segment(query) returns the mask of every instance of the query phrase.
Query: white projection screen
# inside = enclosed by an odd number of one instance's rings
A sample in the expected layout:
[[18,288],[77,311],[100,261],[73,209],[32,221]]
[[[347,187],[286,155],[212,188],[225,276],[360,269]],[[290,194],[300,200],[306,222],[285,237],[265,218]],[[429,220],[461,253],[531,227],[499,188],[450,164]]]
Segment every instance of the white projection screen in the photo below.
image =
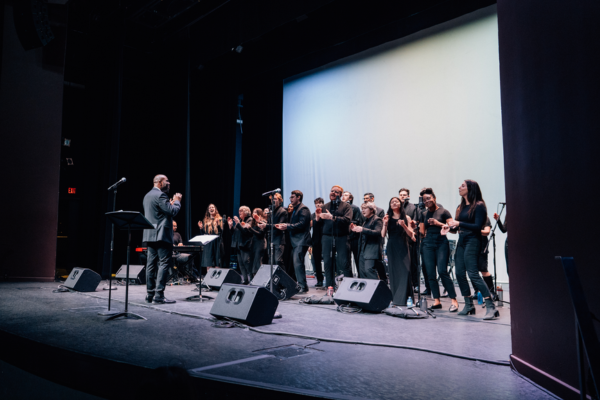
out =
[[[374,192],[376,204],[387,211],[389,201],[403,186],[411,190],[411,202],[417,202],[421,187],[433,187],[439,202],[453,214],[459,203],[458,186],[466,179],[474,179],[480,184],[491,221],[499,202],[505,201],[500,94],[497,17],[495,5],[369,50],[310,72],[284,81],[283,104],[283,181],[284,199],[294,189],[304,192],[304,203],[314,211],[313,199],[321,196],[327,201],[330,188],[336,184],[353,193],[356,205],[361,203],[364,192]],[[505,235],[496,230],[498,282],[508,282],[504,252]],[[493,274],[493,259],[490,250],[489,269]]]

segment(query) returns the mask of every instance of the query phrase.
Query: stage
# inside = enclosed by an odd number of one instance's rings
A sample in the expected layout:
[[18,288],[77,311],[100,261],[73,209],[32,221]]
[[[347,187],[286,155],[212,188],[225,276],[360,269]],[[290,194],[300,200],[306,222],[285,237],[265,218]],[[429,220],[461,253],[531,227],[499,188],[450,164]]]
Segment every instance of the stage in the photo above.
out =
[[[0,283],[0,333],[4,348],[2,360],[20,369],[81,392],[105,398],[137,398],[147,386],[155,368],[167,366],[184,367],[189,373],[195,389],[203,398],[228,398],[236,395],[273,397],[287,391],[290,398],[314,397],[341,399],[445,398],[450,399],[538,399],[555,398],[513,372],[510,367],[402,347],[412,347],[479,359],[507,362],[511,353],[510,305],[499,308],[501,317],[493,321],[482,321],[486,310],[478,306],[476,316],[461,317],[449,312],[450,300],[443,298],[444,309],[435,311],[436,319],[405,320],[381,314],[349,314],[337,312],[335,305],[306,305],[299,302],[304,295],[280,302],[277,310],[284,316],[269,325],[249,329],[214,327],[210,310],[214,301],[201,303],[184,301],[194,294],[192,285],[169,286],[165,294],[178,303],[170,305],[146,304],[144,286],[129,286],[129,310],[148,319],[108,321],[97,313],[107,309],[108,290],[103,292],[104,280],[94,293],[71,292],[53,293],[59,283]],[[123,310],[125,286],[112,292],[112,310]],[[325,292],[314,289],[314,280],[309,280],[310,295],[323,296]],[[22,399],[36,388],[32,386],[21,388]],[[8,391],[7,373],[0,385]],[[217,292],[205,291],[206,296],[216,297]],[[505,300],[510,301],[509,292],[505,290]]]

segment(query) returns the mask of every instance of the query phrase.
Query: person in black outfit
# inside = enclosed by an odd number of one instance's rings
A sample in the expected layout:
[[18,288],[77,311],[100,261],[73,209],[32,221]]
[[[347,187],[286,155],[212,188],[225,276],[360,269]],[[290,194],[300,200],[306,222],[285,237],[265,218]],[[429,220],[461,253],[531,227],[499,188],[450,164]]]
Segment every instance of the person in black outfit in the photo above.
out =
[[[409,240],[409,247],[411,263],[411,272],[412,284],[416,291],[420,291],[420,282],[419,259],[417,252],[417,241]],[[398,196],[402,203],[406,216],[417,223],[421,220],[417,216],[418,211],[417,205],[410,203],[410,190],[406,188],[400,188]],[[427,281],[426,288],[427,290],[429,288],[429,284]],[[419,238],[416,240],[420,240],[420,236]]]
[[214,204],[209,204],[205,213],[204,219],[198,222],[198,225],[200,229],[200,235],[216,235],[220,236],[203,247],[201,264],[205,276],[208,268],[221,266],[222,267],[229,267],[229,262],[223,262],[224,258],[224,248],[222,239],[223,229],[223,220],[216,207]]
[[413,290],[410,267],[410,257],[409,242],[413,241],[415,236],[412,227],[411,219],[405,213],[403,205],[399,197],[394,197],[390,199],[388,211],[383,220],[383,228],[381,234],[382,238],[388,235],[387,250],[390,287],[393,296],[392,303],[398,306],[406,306],[408,297],[413,295]]
[[258,226],[259,224],[264,222],[263,211],[261,208],[255,208],[253,211],[251,228],[249,228],[253,235],[252,242],[252,255],[251,259],[252,267],[252,274],[256,275],[263,262],[263,256],[266,250],[266,232]]
[[[322,287],[324,278],[323,274],[322,257],[322,224],[316,224],[316,213],[311,214],[312,240],[312,246],[310,250],[312,256],[311,259],[317,282],[315,287]],[[324,200],[319,196],[314,202],[316,209],[321,209],[324,204]]]
[[[507,217],[505,214],[505,218],[504,223],[502,223],[499,218],[501,217],[496,213],[494,213],[493,218],[498,221],[498,227],[503,233],[507,233]],[[508,256],[508,240],[506,237],[505,244],[505,255],[507,271],[507,275],[509,275]]]
[[430,307],[433,309],[441,309],[439,285],[436,276],[436,268],[445,289],[452,301],[449,311],[455,313],[458,309],[458,302],[456,298],[456,293],[453,282],[448,272],[448,268],[450,253],[450,246],[446,235],[441,233],[442,227],[448,228],[447,223],[453,219],[449,211],[437,205],[435,194],[431,188],[427,188],[423,196],[424,203],[427,210],[424,215],[423,222],[420,226],[420,232],[423,237],[423,260],[430,282],[430,287],[434,300],[434,304]]
[[[174,266],[177,266],[177,269],[181,271],[182,269],[187,267],[188,263],[193,262],[191,261],[192,255],[187,253],[180,253],[174,249],[173,254],[173,258]],[[182,237],[178,231],[177,233],[177,225],[176,221],[173,221],[173,243],[174,247],[180,247],[183,246],[183,242]],[[172,274],[174,278],[176,274]],[[190,270],[193,271],[193,266]]]
[[287,210],[282,207],[283,199],[280,193],[275,193],[275,195],[270,197],[273,203],[273,213],[268,216],[267,224],[266,222],[258,225],[267,232],[267,251],[270,251],[271,243],[271,239],[273,244],[273,262],[279,266],[285,272],[285,266],[283,257],[285,244],[285,231],[277,229],[273,229],[273,238],[270,237],[271,224],[279,224],[288,222],[288,215]]
[[180,202],[182,197],[180,193],[174,194],[172,204],[167,195],[170,188],[170,183],[165,175],[156,175],[153,180],[154,187],[144,196],[143,204],[145,216],[156,228],[143,230],[143,242],[147,243],[148,250],[146,270],[147,290],[146,303],[172,304],[176,301],[165,299],[164,292],[168,275],[168,270],[172,262],[173,236],[173,218],[179,211],[181,206]]
[[310,210],[302,203],[303,193],[297,189],[291,192],[290,200],[293,208],[289,222],[275,225],[276,229],[288,231],[292,249],[292,260],[295,272],[296,280],[301,288],[300,293],[304,293],[308,292],[308,287],[306,279],[306,271],[304,262],[307,250],[311,243],[310,228]]
[[326,287],[330,286],[335,287],[334,277],[333,254],[336,253],[336,262],[338,272],[342,272],[345,277],[352,277],[352,272],[347,270],[348,264],[348,246],[347,241],[352,215],[352,209],[348,203],[341,202],[340,198],[343,192],[343,188],[337,185],[332,187],[330,194],[330,201],[321,208],[316,210],[316,224],[322,224],[322,251],[325,269]]
[[[353,205],[354,198],[351,192],[347,191],[343,193],[342,200],[343,201],[351,205],[353,214],[351,223],[358,226],[362,226],[364,222],[363,214],[360,207]],[[360,278],[359,259],[359,240],[360,234],[356,232],[351,232],[348,237],[348,242],[350,249],[351,254],[353,255],[358,275]],[[349,255],[348,260],[349,264],[351,260]],[[351,265],[349,265],[347,269],[351,269]]]
[[455,219],[448,221],[448,228],[444,227],[441,232],[447,232],[450,227],[454,231],[459,230],[459,238],[456,250],[456,275],[461,292],[465,300],[465,306],[458,315],[476,314],[467,277],[467,273],[474,286],[481,292],[486,304],[486,314],[483,319],[493,319],[499,316],[486,285],[478,273],[478,259],[481,248],[481,230],[484,224],[487,212],[486,204],[483,200],[480,188],[477,182],[472,180],[465,180],[459,188],[459,193],[462,198],[461,202],[457,209]]
[[[490,217],[486,217],[486,221],[481,231],[482,246],[482,250],[479,254],[478,265],[478,269],[491,294],[494,295],[495,293],[495,289],[493,279],[488,269],[489,245],[485,252],[483,251],[486,247],[487,243],[487,238],[491,231],[491,222],[489,218]],[[476,290],[475,286],[474,288],[475,292]]]
[[237,253],[238,263],[243,280],[242,284],[249,284],[252,279],[252,266],[251,262],[252,246],[252,232],[250,229],[252,225],[252,219],[250,216],[250,209],[246,206],[241,206],[239,209],[239,219],[236,215],[233,219],[228,219],[229,228],[233,231],[231,247],[237,249]]
[[382,219],[375,215],[377,208],[374,203],[369,202],[361,204],[361,211],[365,219],[363,226],[358,226],[352,223],[350,227],[352,231],[360,234],[359,257],[359,276],[368,279],[380,279],[375,267],[375,262],[381,258],[381,234],[383,223]]
[[[375,267],[381,280],[387,282],[387,275],[386,266],[383,262],[383,238],[381,238],[382,243],[381,248],[382,252],[382,256],[378,261],[377,259],[375,263]],[[375,199],[374,194],[369,192],[370,193],[365,193],[363,199],[365,204],[369,202],[374,203]],[[384,218],[386,212],[381,208],[376,206],[376,215],[380,218]]]

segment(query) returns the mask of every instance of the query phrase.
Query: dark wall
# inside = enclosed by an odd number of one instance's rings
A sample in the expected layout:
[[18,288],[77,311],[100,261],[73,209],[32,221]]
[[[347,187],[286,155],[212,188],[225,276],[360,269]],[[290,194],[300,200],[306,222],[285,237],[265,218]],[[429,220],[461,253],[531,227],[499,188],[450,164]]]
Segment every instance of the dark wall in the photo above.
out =
[[596,168],[597,138],[600,127],[598,112],[600,105],[600,75],[594,61],[600,40],[600,24],[596,21],[600,11],[600,3],[593,1],[579,1],[568,4],[562,1],[518,1],[500,0],[498,4],[501,86],[507,206],[510,229],[510,256],[512,332],[513,359],[518,371],[563,397],[574,397],[577,380],[574,313],[561,266],[554,260],[554,256],[574,256],[587,298],[593,313],[600,316],[600,304],[596,295],[600,278],[595,241],[599,234],[592,212],[600,184]]
[[[14,27],[12,6],[3,2],[4,14],[0,92],[0,131],[2,135],[2,156],[0,160],[0,168],[3,172],[3,226],[0,236],[4,254],[0,263],[0,277],[18,280],[54,280],[57,239],[59,167],[60,163],[63,84],[62,68],[44,63],[46,49],[23,50]],[[52,45],[60,52],[61,48],[59,40]]]

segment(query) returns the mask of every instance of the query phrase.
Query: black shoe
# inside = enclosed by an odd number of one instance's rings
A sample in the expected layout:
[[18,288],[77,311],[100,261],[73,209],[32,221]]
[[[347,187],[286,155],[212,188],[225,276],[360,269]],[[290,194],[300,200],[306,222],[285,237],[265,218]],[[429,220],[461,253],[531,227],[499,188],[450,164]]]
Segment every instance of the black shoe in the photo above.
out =
[[431,294],[430,290],[427,289],[420,294],[423,296],[429,296]]
[[318,281],[315,286],[316,287],[323,287],[323,283],[322,281]]
[[309,292],[309,290],[307,289],[302,289],[300,290],[299,290],[297,294],[304,294]]
[[148,303],[152,303],[153,299],[154,296],[148,295],[147,295],[145,299],[145,302]]
[[160,298],[154,298],[152,302],[152,303],[157,304],[171,304],[176,303],[176,301],[167,299],[168,298],[162,297]]
[[437,305],[433,305],[428,308],[432,309],[442,309],[443,307],[441,303]]

